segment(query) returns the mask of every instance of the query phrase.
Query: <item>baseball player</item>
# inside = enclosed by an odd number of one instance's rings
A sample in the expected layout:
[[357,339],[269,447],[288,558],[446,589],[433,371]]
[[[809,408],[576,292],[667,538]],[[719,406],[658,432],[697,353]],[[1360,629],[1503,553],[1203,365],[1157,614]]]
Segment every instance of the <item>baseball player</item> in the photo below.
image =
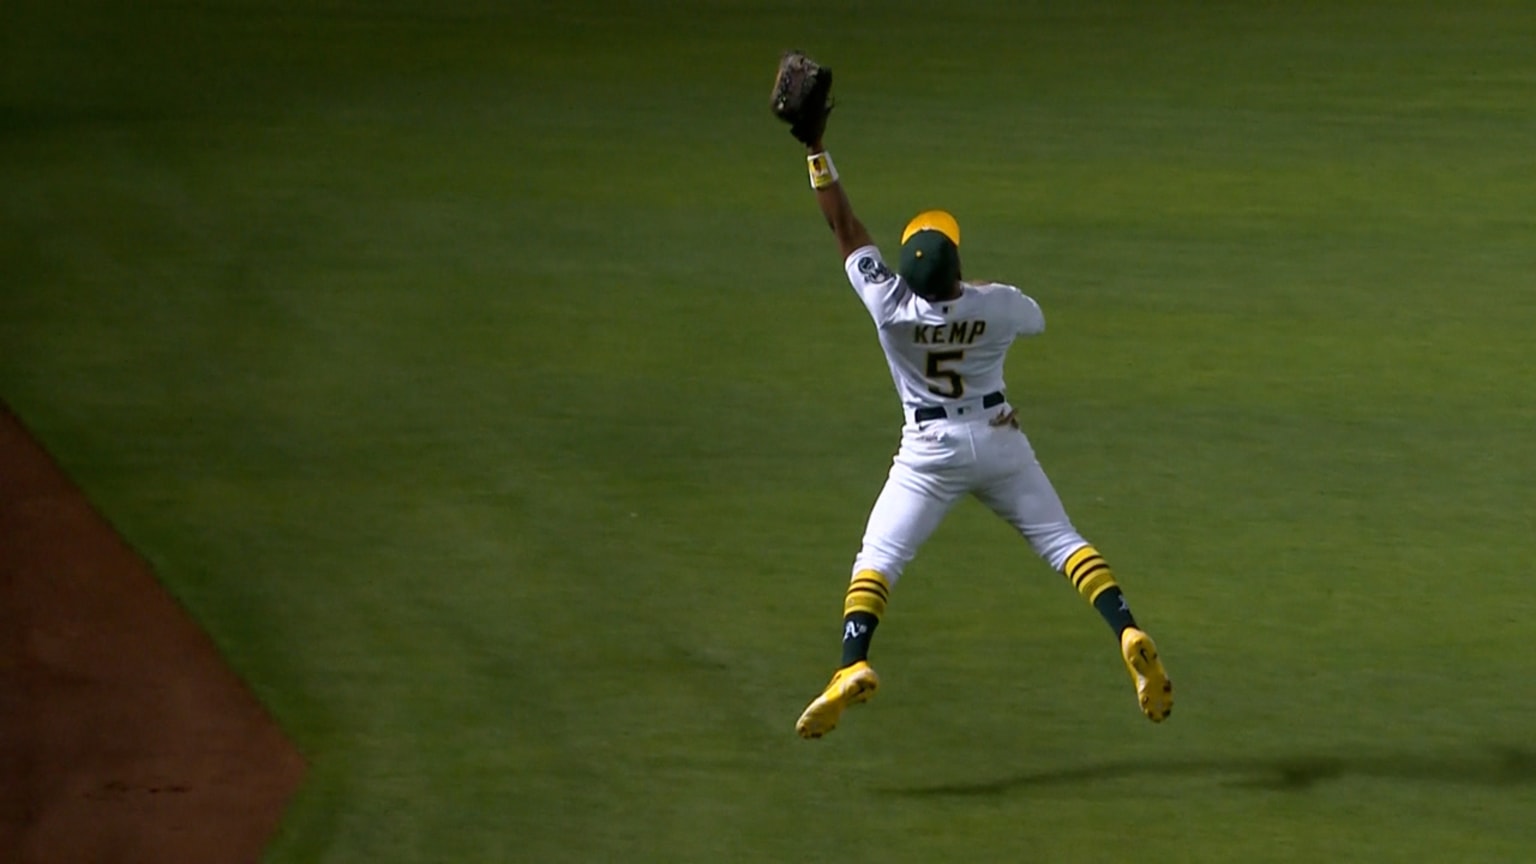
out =
[[825,689],[806,707],[795,727],[800,736],[814,740],[834,730],[846,708],[872,698],[880,681],[868,658],[872,638],[903,570],[959,498],[971,494],[1005,520],[1100,613],[1119,639],[1122,658],[1134,682],[1141,711],[1153,722],[1162,722],[1172,710],[1172,687],[1152,639],[1138,626],[1107,562],[1074,527],[1040,464],[1008,398],[1002,370],[1014,340],[1042,333],[1046,324],[1038,303],[1009,284],[962,280],[959,225],[949,213],[934,209],[917,214],[902,231],[898,267],[893,271],[853,211],[822,137],[830,108],[830,70],[798,52],[786,52],[775,82],[772,107],[806,146],[810,183],[837,242],[846,276],[871,317],[905,415],[900,444],[886,482],[871,511],[844,600],[841,662]]

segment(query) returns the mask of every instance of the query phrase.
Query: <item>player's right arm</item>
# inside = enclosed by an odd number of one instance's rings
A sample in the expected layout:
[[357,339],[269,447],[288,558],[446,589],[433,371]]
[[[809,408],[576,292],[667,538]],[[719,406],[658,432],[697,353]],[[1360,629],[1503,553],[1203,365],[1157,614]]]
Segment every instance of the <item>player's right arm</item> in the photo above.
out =
[[822,176],[829,181],[815,187],[818,204],[837,241],[841,258],[845,261],[854,251],[873,244],[870,234],[854,213],[851,204],[819,137],[814,144],[807,145],[807,158],[810,163],[813,177],[817,174],[817,159],[825,160]]
[[1045,332],[1045,321],[1043,313],[1038,303],[1031,297],[1014,288],[1012,292],[1015,296],[1013,302],[1016,331],[1019,336],[1033,336]]

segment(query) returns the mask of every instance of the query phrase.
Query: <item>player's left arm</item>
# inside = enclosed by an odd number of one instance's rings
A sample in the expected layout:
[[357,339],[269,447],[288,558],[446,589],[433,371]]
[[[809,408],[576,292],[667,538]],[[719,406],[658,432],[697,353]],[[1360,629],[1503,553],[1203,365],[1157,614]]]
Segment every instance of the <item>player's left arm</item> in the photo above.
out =
[[854,251],[874,244],[870,234],[856,215],[829,155],[819,136],[815,141],[806,145],[808,164],[819,207],[837,241],[841,257],[845,262]]
[[832,70],[799,51],[786,51],[781,57],[770,96],[770,105],[774,114],[789,125],[792,136],[805,146],[811,184],[816,193],[820,208],[838,243],[842,259],[846,263],[853,252],[872,243],[869,233],[854,213],[831,158],[824,147],[823,138],[833,105],[831,97]]

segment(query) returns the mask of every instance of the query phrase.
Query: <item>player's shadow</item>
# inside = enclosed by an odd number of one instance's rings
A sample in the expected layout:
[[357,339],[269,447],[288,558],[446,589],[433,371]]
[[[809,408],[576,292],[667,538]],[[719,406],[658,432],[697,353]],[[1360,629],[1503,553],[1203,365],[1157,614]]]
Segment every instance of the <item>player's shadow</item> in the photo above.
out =
[[988,796],[1144,777],[1166,780],[1172,777],[1207,777],[1231,787],[1259,790],[1302,792],[1332,781],[1354,778],[1459,785],[1510,786],[1536,784],[1536,754],[1516,747],[1492,747],[1473,752],[1434,755],[1419,753],[1348,756],[1325,755],[1275,758],[1241,758],[1177,760],[1127,760],[1053,770],[1020,773],[1004,777],[886,789],[887,794],[906,796]]

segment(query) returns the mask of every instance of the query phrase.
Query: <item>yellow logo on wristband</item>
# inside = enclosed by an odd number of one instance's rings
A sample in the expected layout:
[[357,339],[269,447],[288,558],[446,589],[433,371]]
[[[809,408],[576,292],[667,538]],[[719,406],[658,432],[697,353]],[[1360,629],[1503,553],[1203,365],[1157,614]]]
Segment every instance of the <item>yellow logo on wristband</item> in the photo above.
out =
[[824,152],[807,156],[810,183],[813,189],[824,189],[839,181],[836,169],[828,153]]

